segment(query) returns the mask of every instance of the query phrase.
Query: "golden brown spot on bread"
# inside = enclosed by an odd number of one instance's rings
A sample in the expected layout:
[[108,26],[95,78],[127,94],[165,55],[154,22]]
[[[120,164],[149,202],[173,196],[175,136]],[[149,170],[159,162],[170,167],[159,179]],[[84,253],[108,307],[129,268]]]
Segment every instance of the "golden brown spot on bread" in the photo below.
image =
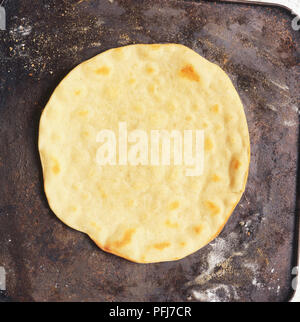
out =
[[226,114],[224,118],[226,123],[229,123],[232,119],[233,121],[233,116],[231,114],[227,114],[227,116]]
[[168,242],[161,242],[163,243],[158,243],[153,245],[153,247],[159,250],[164,250],[162,249],[166,248],[170,246],[170,243]]
[[146,71],[148,74],[152,74],[154,71],[154,69],[152,67],[148,66],[146,67]]
[[140,58],[144,59],[144,60],[148,58],[149,54],[148,53],[145,49],[140,47],[141,48],[137,48],[137,53]]
[[128,200],[127,200],[126,204],[128,207],[132,207],[134,204],[134,200],[130,199]]
[[102,199],[106,199],[107,197],[106,193],[105,193],[100,185],[98,185],[97,188],[98,192],[99,191],[102,198]]
[[126,230],[121,240],[111,242],[111,244],[110,246],[114,248],[121,248],[125,246],[130,243],[132,239],[132,235],[135,233],[136,229],[133,228],[131,229]]
[[157,44],[153,44],[149,47],[153,50],[157,50],[162,46],[158,44]]
[[165,225],[170,228],[178,228],[179,226],[177,222],[172,222],[174,223],[170,222],[172,221],[166,220]]
[[214,174],[212,177],[212,180],[215,182],[219,182],[220,181],[220,177],[218,175]]
[[172,210],[174,210],[178,208],[179,206],[179,202],[177,201],[172,202],[169,206],[169,209]]
[[75,206],[71,206],[70,209],[70,211],[74,212],[77,211],[77,207]]
[[101,228],[96,222],[92,222],[90,223],[92,227],[96,228],[97,230],[101,230]]
[[192,117],[188,115],[188,116],[185,117],[186,122],[187,121],[191,121]]
[[155,90],[155,86],[151,84],[151,85],[148,86],[148,91],[152,94],[153,94]]
[[203,228],[202,225],[196,225],[198,226],[194,226],[193,229],[196,234],[200,234]]
[[166,110],[172,112],[176,111],[175,110],[175,106],[171,103],[166,105]]
[[232,163],[232,167],[236,170],[240,167],[241,164],[239,160],[237,159],[233,159],[231,165]]
[[137,105],[133,107],[133,110],[138,113],[142,113],[143,109],[139,106]]
[[77,113],[81,116],[85,116],[88,115],[89,112],[86,110],[82,110],[84,111],[80,111]]
[[120,54],[123,50],[123,48],[121,47],[117,48],[116,49],[115,47],[114,52]]
[[189,64],[188,64],[180,70],[180,75],[181,77],[189,79],[189,80],[198,82],[200,81],[200,77],[199,76],[195,71],[193,66]]
[[75,93],[75,95],[78,95],[82,92],[80,90],[76,90]]
[[213,146],[213,145],[212,141],[208,138],[205,138],[205,145],[204,143],[205,147],[205,151],[209,151],[212,150]]
[[82,131],[81,134],[82,137],[88,137],[89,136],[89,132],[87,131]]
[[216,105],[212,106],[211,110],[213,111],[211,112],[218,113],[219,111],[219,105],[218,104],[214,104]]
[[186,242],[180,242],[180,246],[183,247],[186,245]]
[[198,111],[200,109],[198,105],[196,104],[192,104],[192,106],[191,106],[194,111]]
[[208,123],[207,122],[203,122],[201,126],[204,130],[205,129],[208,127]]
[[101,67],[96,70],[96,74],[103,75],[108,75],[110,71],[110,69],[108,67],[104,66],[102,67]]
[[133,84],[137,81],[133,78],[130,78],[129,81],[130,84]]
[[209,209],[212,215],[215,215],[219,213],[220,212],[220,208],[217,205],[210,201],[206,201],[206,203],[205,203],[207,208]]
[[53,167],[52,170],[54,174],[58,174],[60,171],[60,167],[57,161],[56,163]]

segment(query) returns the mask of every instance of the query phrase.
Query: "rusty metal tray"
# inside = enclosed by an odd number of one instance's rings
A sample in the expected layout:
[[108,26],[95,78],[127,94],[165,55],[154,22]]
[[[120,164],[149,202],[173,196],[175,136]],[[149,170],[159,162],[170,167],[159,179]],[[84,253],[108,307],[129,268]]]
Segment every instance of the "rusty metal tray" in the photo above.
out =
[[[293,269],[296,263],[297,241],[297,228],[299,213],[299,179],[297,189],[297,161],[299,153],[300,59],[300,34],[291,28],[292,16],[285,9],[200,1],[149,1],[93,0],[79,1],[55,0],[34,2],[22,1],[4,3],[7,16],[7,30],[0,33],[0,264],[6,271],[6,291],[1,294],[15,301],[288,301],[292,295]],[[63,77],[77,64],[107,49],[133,43],[158,43],[173,42],[187,45],[208,59],[218,64],[229,74],[241,96],[248,121],[252,148],[250,174],[245,194],[220,236],[208,246],[180,261],[143,265],[130,262],[102,251],[85,235],[69,228],[59,221],[49,208],[43,191],[41,167],[37,148],[38,126],[40,115],[51,93]]]

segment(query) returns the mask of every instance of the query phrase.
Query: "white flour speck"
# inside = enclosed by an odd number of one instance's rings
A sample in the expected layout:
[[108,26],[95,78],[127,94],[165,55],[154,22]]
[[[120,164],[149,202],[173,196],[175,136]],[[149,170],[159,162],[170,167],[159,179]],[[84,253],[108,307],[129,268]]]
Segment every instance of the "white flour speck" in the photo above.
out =
[[10,31],[10,35],[11,33],[14,37],[19,36],[27,36],[31,33],[32,29],[32,27],[28,25],[21,25],[17,27],[16,27],[11,30]]
[[[232,252],[237,238],[237,234],[233,232],[225,239],[219,237],[214,240],[210,245],[211,249],[207,257],[207,269],[203,271],[203,273],[198,276],[192,281],[188,282],[187,285],[203,285],[214,277],[221,274],[225,274],[226,268],[230,267],[230,263],[233,257],[239,256],[243,256],[243,252]],[[214,273],[216,267],[223,266],[222,270],[216,273]]]
[[265,105],[270,109],[275,112],[277,112],[277,108],[273,105],[269,104]]
[[292,127],[297,125],[297,123],[293,121],[290,121],[286,120],[282,123],[287,127]]
[[252,285],[259,289],[263,288],[264,287],[263,284],[257,281],[256,277],[254,277],[254,279],[252,281]]
[[294,111],[298,114],[300,114],[300,110],[296,105],[292,105],[291,107],[293,111]]
[[198,291],[194,290],[193,295],[196,300],[207,302],[228,302],[232,300],[233,299],[237,300],[239,298],[235,289],[233,286],[223,285],[225,284],[221,284],[206,290],[202,291]]
[[279,88],[286,91],[289,90],[289,87],[285,85],[280,84],[276,82],[273,80],[271,80],[272,83]]

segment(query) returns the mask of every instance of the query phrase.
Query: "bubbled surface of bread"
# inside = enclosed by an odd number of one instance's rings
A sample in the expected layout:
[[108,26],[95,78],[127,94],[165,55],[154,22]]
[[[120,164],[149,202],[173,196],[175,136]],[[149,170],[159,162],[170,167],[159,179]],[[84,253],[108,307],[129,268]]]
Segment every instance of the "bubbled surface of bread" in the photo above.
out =
[[[51,209],[66,224],[89,235],[101,249],[136,262],[145,263],[176,260],[195,252],[215,238],[222,229],[241,197],[245,188],[250,160],[250,147],[248,129],[242,103],[232,83],[224,71],[185,46],[174,44],[157,44],[153,45],[133,45],[109,50],[81,64],[69,73],[55,90],[42,114],[39,132],[39,148],[43,170],[45,191]],[[104,128],[118,133],[119,122],[127,122],[128,132],[139,128],[149,133],[153,129],[176,130],[204,130],[204,173],[200,176],[185,176],[186,166],[119,165],[111,166],[99,166],[96,161],[96,154],[100,144],[96,142],[97,133]]]

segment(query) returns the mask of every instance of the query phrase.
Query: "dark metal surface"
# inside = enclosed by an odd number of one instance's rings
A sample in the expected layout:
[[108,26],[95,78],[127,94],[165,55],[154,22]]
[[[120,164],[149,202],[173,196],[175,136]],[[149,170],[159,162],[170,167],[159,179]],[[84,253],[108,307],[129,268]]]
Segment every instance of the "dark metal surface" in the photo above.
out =
[[[0,265],[5,268],[7,275],[7,297],[17,301],[189,301],[285,301],[291,296],[292,270],[295,247],[296,189],[300,93],[300,33],[292,30],[290,13],[281,9],[208,2],[178,1],[112,1],[105,0],[69,1],[65,0],[39,1],[6,1],[7,31],[0,31]],[[248,121],[252,147],[250,172],[246,192],[224,230],[216,240],[196,253],[180,261],[143,265],[133,263],[102,251],[85,235],[69,228],[59,221],[49,208],[43,191],[41,167],[37,148],[38,124],[41,113],[51,93],[63,76],[79,63],[107,49],[133,43],[152,43],[173,42],[187,45],[208,59],[220,65],[231,77],[243,100]]]

